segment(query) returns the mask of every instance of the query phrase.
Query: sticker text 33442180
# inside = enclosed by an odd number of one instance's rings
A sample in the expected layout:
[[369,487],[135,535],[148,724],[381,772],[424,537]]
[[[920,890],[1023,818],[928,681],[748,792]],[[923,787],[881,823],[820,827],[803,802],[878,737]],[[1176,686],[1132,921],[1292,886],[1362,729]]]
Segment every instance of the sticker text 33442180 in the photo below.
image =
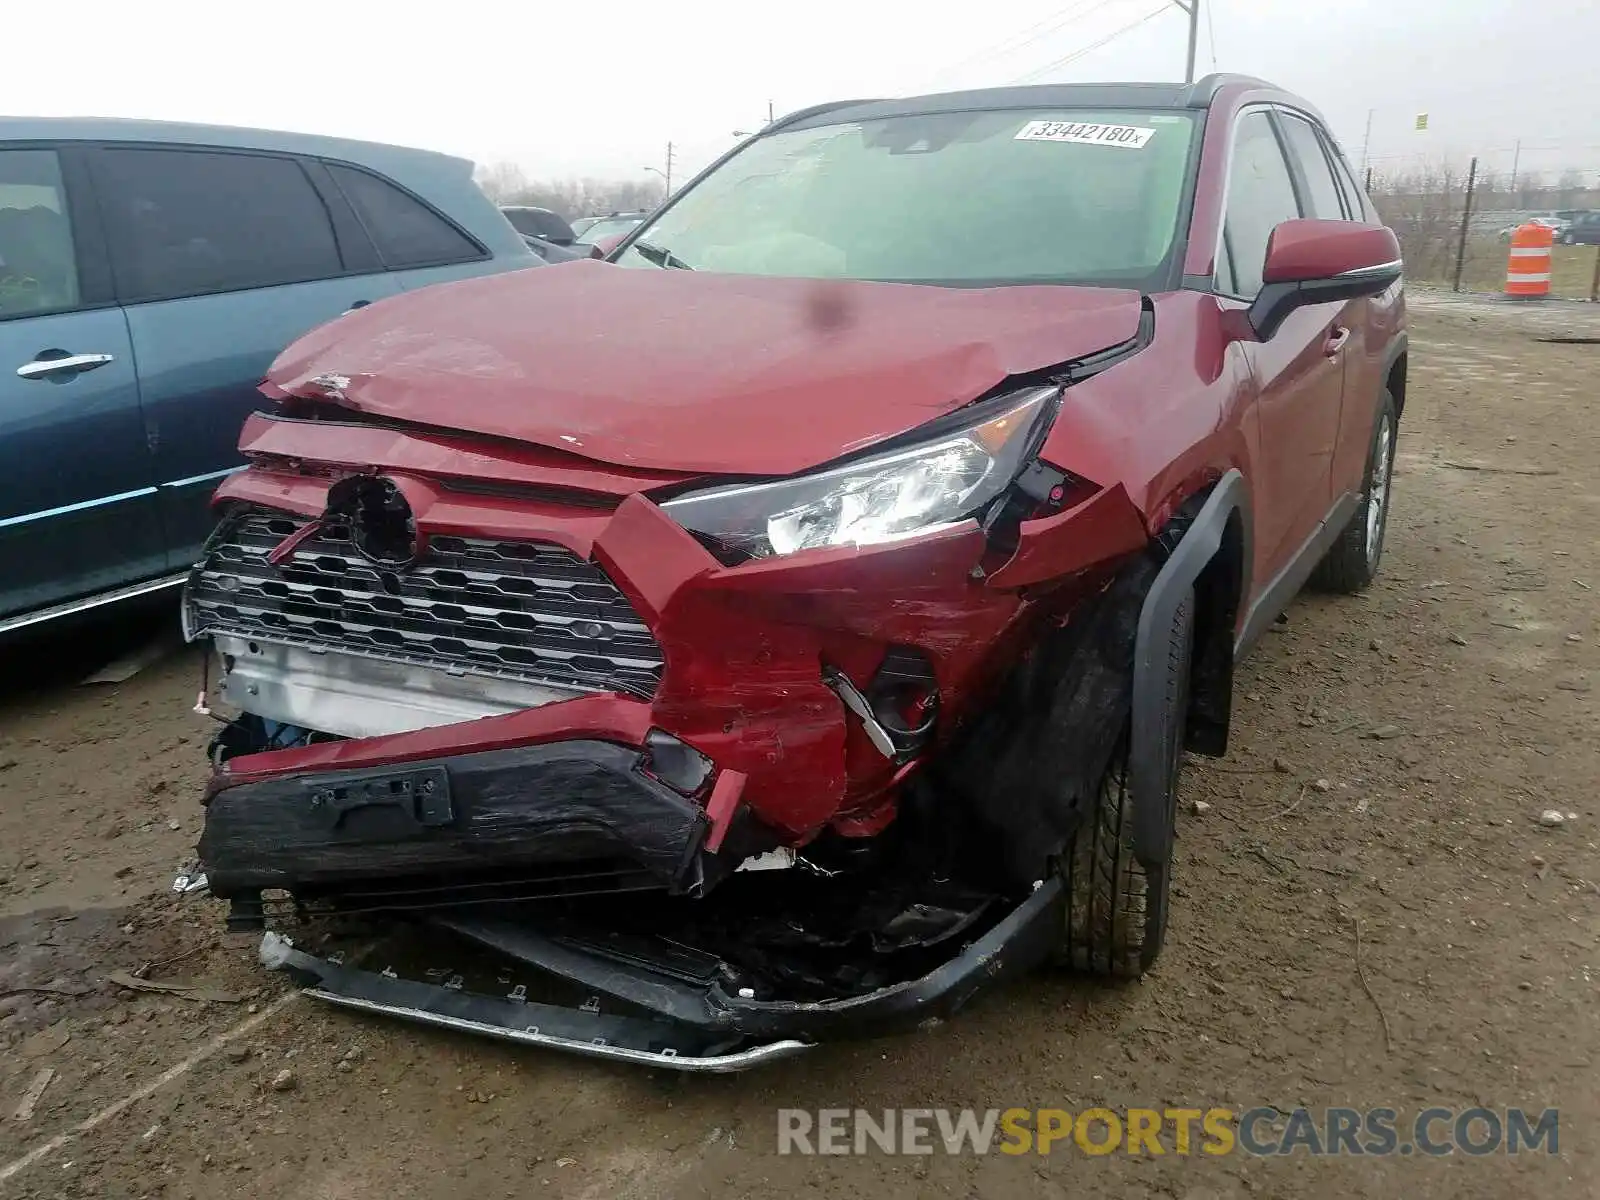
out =
[[1015,140],[1037,140],[1111,146],[1142,150],[1156,131],[1152,128],[1123,125],[1067,121],[1035,120],[1027,123],[1015,136]]

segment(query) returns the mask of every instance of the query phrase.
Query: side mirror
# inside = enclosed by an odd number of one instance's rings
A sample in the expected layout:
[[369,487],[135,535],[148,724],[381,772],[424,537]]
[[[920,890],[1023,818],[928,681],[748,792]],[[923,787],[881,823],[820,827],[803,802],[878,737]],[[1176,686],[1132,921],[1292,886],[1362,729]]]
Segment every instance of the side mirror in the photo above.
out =
[[1295,218],[1277,225],[1269,239],[1263,273],[1263,286],[1248,312],[1249,325],[1260,340],[1269,340],[1293,310],[1308,305],[1347,300],[1382,293],[1402,277],[1401,251],[1393,231],[1386,226],[1353,222]]

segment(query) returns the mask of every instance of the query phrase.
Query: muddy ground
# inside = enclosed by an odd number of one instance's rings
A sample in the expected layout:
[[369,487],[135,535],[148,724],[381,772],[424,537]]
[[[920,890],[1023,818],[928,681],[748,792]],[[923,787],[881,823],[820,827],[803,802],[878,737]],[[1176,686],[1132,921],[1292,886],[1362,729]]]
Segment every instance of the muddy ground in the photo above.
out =
[[[1600,760],[1595,687],[1600,675],[1600,347],[1535,341],[1537,335],[1600,335],[1600,313],[1587,305],[1526,309],[1417,293],[1411,377],[1384,577],[1361,599],[1304,595],[1239,675],[1235,751],[1222,765],[1194,762],[1186,776],[1173,932],[1162,964],[1143,984],[1114,988],[1043,976],[990,996],[953,1023],[916,1036],[833,1047],[734,1078],[669,1077],[351,1017],[289,994],[222,937],[220,905],[165,892],[197,831],[205,720],[192,714],[198,663],[180,651],[119,685],[79,685],[82,675],[153,628],[132,617],[6,653],[0,671],[0,1195],[47,1197],[740,1197],[753,1195],[1026,1197],[1593,1196],[1597,1185]],[[1106,1156],[802,1158],[776,1155],[777,1107],[1229,1106],[1561,1107],[1561,1155],[1341,1160]],[[204,983],[233,997],[132,994],[104,979],[148,963],[150,978]],[[29,1084],[47,1067],[55,1072],[28,1120],[12,1117]],[[1538,824],[1544,809],[1564,813],[1560,829]]]

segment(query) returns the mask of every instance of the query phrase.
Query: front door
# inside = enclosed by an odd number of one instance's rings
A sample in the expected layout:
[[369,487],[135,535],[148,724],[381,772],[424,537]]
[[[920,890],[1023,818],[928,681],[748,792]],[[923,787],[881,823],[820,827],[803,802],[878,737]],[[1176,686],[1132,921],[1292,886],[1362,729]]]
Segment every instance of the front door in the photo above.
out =
[[[1332,501],[1332,462],[1338,439],[1343,387],[1342,349],[1349,334],[1340,323],[1340,304],[1309,306],[1293,313],[1269,340],[1244,347],[1258,386],[1261,457],[1254,478],[1254,557],[1252,576],[1257,590],[1270,584],[1288,565],[1326,517]],[[1276,225],[1305,215],[1281,145],[1268,111],[1249,110],[1239,118],[1230,168],[1220,289],[1247,301],[1259,293],[1269,238]]]
[[77,231],[58,152],[48,147],[0,148],[0,628],[15,624],[24,614],[154,577],[164,572],[166,557],[128,327],[122,310],[108,305],[103,270]]

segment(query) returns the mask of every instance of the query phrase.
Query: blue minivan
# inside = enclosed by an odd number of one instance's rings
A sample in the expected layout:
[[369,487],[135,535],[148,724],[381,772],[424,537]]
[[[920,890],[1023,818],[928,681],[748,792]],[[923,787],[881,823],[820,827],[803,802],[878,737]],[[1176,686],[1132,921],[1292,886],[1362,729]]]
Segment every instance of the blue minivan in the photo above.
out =
[[484,273],[540,266],[543,261],[473,182],[471,162],[434,152],[286,133],[125,120],[0,118],[0,633],[180,584],[212,527],[207,500],[220,479],[240,465],[235,443],[245,417],[262,403],[255,387],[278,350],[312,327],[403,290]]

